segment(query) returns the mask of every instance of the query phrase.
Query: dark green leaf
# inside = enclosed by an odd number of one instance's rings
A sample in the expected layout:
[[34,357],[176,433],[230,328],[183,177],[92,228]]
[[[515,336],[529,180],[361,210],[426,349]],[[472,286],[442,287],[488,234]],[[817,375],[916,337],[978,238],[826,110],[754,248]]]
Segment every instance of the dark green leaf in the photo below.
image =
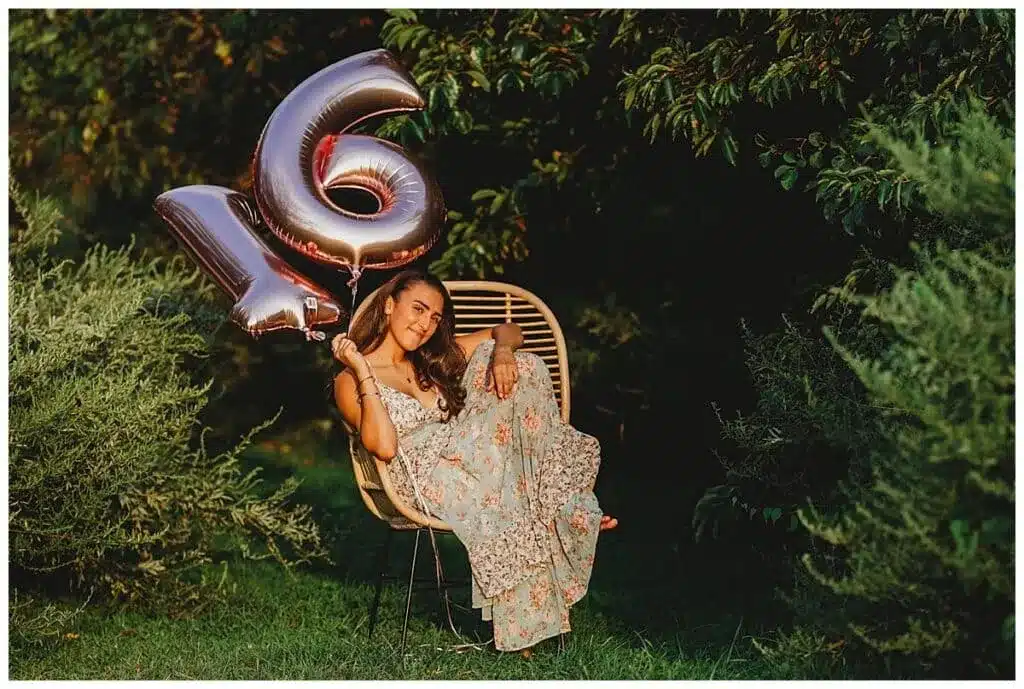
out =
[[498,79],[496,83],[496,90],[499,95],[510,85],[514,83],[514,73],[510,71],[505,71]]
[[443,93],[443,86],[439,83],[433,83],[428,90],[428,108],[431,110],[437,110],[440,104],[440,99]]
[[421,126],[413,119],[409,117],[408,123],[413,132],[420,142],[424,142],[426,138],[425,134]]
[[775,179],[780,179],[784,175],[788,174],[794,168],[790,165],[781,165],[776,168],[774,175]]
[[776,40],[777,52],[781,53],[787,41],[790,37],[794,29],[793,25],[789,25],[781,30]]
[[498,192],[492,189],[484,188],[485,189],[480,189],[473,193],[471,197],[471,201],[477,201],[496,196]]
[[780,180],[781,185],[785,190],[789,190],[796,183],[798,176],[798,171],[794,168],[790,168],[783,176]]
[[513,44],[511,51],[511,56],[514,61],[522,61],[525,57],[526,49],[528,44],[526,40],[520,39]]
[[735,138],[726,130],[721,138],[724,157],[731,165],[735,165],[736,161],[737,144]]
[[483,90],[488,91],[490,90],[490,83],[483,73],[475,70],[467,71],[467,75],[483,88]]
[[444,92],[449,106],[454,110],[457,105],[461,89],[458,80],[452,73],[449,72],[444,74],[443,84]]
[[891,195],[893,185],[887,179],[882,179],[879,183],[878,187],[877,198],[878,206],[880,210],[884,209],[885,204],[889,199]]
[[852,213],[845,213],[842,218],[842,225],[844,230],[847,234],[851,236],[855,236],[855,224],[854,217]]
[[636,91],[633,88],[627,89],[624,95],[624,110],[630,110],[634,101],[636,95]]
[[417,22],[417,17],[415,11],[408,9],[398,9],[392,8],[386,10],[389,15],[410,22]]

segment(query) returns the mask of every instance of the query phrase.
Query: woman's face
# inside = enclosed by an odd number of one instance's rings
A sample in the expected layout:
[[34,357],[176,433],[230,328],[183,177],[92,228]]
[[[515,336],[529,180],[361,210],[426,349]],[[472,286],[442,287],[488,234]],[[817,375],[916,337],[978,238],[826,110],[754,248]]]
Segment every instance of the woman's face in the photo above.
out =
[[389,297],[385,305],[385,312],[388,318],[388,326],[393,336],[402,348],[407,351],[416,350],[424,344],[434,335],[441,320],[444,306],[444,299],[441,293],[431,285],[421,282],[409,286],[395,298]]

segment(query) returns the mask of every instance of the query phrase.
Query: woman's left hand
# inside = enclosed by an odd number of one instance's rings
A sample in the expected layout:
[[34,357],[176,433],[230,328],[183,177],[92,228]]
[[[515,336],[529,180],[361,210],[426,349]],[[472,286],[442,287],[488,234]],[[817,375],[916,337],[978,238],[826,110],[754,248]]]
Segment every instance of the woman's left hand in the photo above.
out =
[[499,399],[504,399],[511,396],[518,379],[518,373],[517,364],[514,352],[511,347],[503,346],[496,346],[493,351],[487,383],[487,391],[494,390]]

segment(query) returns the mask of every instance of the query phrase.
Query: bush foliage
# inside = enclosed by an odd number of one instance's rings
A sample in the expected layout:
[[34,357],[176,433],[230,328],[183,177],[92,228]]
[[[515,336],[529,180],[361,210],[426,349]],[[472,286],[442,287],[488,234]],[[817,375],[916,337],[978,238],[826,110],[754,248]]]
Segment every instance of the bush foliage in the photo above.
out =
[[[764,649],[779,660],[860,642],[912,675],[1005,676],[1012,671],[1013,644],[1014,490],[1014,271],[1011,251],[1014,214],[1014,138],[976,106],[961,110],[948,141],[934,146],[920,137],[909,143],[876,129],[875,134],[920,186],[927,208],[962,231],[945,233],[973,246],[979,234],[989,240],[973,248],[959,248],[942,241],[918,249],[911,268],[891,267],[892,283],[878,293],[860,293],[848,284],[832,289],[832,310],[839,314],[853,308],[861,320],[836,322],[816,344],[789,334],[756,339],[749,359],[762,396],[754,418],[731,419],[724,424],[725,436],[746,450],[738,462],[763,487],[776,482],[794,446],[804,452],[818,442],[834,449],[848,468],[842,490],[797,511],[814,542],[802,559],[809,577],[801,577],[796,608],[801,629]],[[817,364],[790,365],[808,349],[824,357]],[[793,372],[816,371],[805,389]],[[832,593],[832,612],[820,614]],[[842,386],[826,385],[829,379],[845,381]]]
[[[29,195],[12,182],[9,195],[19,217],[11,226],[9,298],[10,320],[9,554],[14,588],[42,582],[50,590],[146,604],[172,603],[179,607],[205,603],[213,585],[190,573],[230,550],[291,564],[321,555],[320,535],[307,507],[290,503],[294,480],[267,497],[257,496],[258,473],[242,470],[238,457],[249,438],[222,454],[209,456],[197,440],[196,417],[205,404],[207,387],[192,380],[189,363],[204,354],[209,321],[195,287],[198,275],[175,264],[133,258],[130,247],[114,250],[100,246],[89,251],[82,262],[58,261],[49,252],[60,236],[62,219],[52,202]],[[34,616],[12,603],[26,630],[53,615]]]

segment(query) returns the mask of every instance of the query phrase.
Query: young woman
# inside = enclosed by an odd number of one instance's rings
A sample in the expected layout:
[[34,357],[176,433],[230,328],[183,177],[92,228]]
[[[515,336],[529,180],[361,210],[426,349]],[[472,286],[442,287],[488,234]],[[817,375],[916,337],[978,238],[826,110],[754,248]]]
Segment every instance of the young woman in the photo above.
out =
[[333,355],[346,367],[334,380],[335,399],[342,414],[368,451],[385,462],[392,482],[409,504],[420,506],[418,492],[430,513],[448,523],[467,550],[473,576],[472,600],[486,620],[493,620],[495,647],[507,651],[526,649],[544,639],[569,631],[569,608],[585,594],[591,574],[598,531],[616,527],[618,520],[602,515],[593,488],[600,461],[599,441],[562,422],[545,363],[534,355],[515,351],[524,342],[519,327],[510,323],[456,338],[453,303],[442,282],[428,274],[405,270],[383,286],[349,332],[332,340]]

